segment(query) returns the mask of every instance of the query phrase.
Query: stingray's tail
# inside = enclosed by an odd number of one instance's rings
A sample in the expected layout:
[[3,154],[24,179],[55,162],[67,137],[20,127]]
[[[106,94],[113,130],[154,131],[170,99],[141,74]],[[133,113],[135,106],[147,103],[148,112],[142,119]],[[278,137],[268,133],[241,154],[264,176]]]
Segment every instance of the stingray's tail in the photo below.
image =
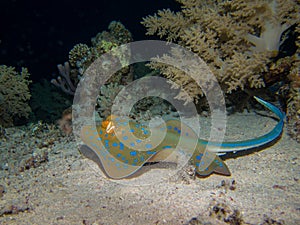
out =
[[230,142],[216,143],[212,142],[208,143],[210,151],[218,153],[218,155],[226,154],[228,152],[235,152],[254,148],[267,144],[278,138],[281,135],[284,124],[285,113],[284,115],[284,113],[280,111],[280,109],[270,103],[267,102],[259,98],[254,96],[255,99],[261,104],[267,108],[275,114],[279,119],[278,123],[276,125],[271,131],[266,134],[259,137],[247,140],[234,142]]

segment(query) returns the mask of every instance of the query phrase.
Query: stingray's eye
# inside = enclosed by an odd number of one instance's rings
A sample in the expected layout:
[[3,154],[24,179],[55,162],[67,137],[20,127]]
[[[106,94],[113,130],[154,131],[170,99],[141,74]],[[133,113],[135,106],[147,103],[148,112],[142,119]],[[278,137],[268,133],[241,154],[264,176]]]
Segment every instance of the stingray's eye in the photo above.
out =
[[105,119],[107,120],[102,121],[101,125],[102,127],[102,128],[106,129],[111,121],[112,119],[112,115],[109,116]]
[[111,121],[110,121],[107,126],[106,128],[106,132],[108,133],[112,133],[113,132],[115,127]]
[[109,120],[105,120],[104,122],[103,120],[101,124],[102,128],[105,128],[105,130],[110,122]]

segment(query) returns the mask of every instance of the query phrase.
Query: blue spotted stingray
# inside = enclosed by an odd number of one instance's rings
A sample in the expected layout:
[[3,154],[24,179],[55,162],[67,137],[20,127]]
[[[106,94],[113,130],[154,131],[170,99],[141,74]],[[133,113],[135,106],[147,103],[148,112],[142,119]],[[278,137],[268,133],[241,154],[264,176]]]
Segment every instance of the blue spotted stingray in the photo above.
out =
[[[145,163],[165,161],[174,161],[172,155],[179,145],[181,150],[185,150],[191,162],[195,167],[196,173],[200,176],[207,176],[212,173],[216,173],[224,175],[230,175],[229,169],[218,155],[246,150],[259,147],[267,144],[279,137],[282,131],[284,123],[284,114],[275,106],[255,96],[257,101],[270,110],[280,119],[275,127],[268,133],[262,136],[248,140],[233,142],[210,142],[199,138],[195,131],[178,120],[168,120],[163,124],[151,128],[143,124],[139,124],[133,121],[129,121],[121,117],[111,116],[100,126],[84,126],[81,131],[81,138],[85,145],[81,148],[81,152],[87,157],[92,159],[100,166],[107,176],[113,179],[120,179],[128,177],[136,173]],[[205,151],[206,147],[214,150],[212,151]]]

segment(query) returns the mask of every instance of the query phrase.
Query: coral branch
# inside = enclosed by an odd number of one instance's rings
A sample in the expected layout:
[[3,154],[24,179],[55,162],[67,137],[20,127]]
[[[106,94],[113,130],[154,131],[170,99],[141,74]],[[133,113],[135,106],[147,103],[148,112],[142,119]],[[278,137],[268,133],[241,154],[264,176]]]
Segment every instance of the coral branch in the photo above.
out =
[[51,82],[53,84],[64,92],[70,95],[74,95],[75,93],[76,88],[74,84],[72,82],[70,76],[70,66],[68,62],[65,62],[64,65],[60,64],[57,66],[59,71],[59,74],[62,76],[58,76],[56,79],[52,79]]

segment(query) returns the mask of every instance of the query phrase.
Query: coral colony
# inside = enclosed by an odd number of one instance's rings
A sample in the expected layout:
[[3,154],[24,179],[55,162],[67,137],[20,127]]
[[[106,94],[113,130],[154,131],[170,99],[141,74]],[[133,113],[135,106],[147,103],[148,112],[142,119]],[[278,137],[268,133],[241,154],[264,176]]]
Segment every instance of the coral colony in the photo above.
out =
[[[211,1],[177,0],[181,5],[181,10],[174,12],[168,9],[159,10],[156,14],[145,17],[141,22],[145,26],[147,35],[156,35],[165,40],[177,43],[197,54],[204,60],[217,79],[226,96],[227,104],[242,108],[245,106],[243,101],[234,101],[238,92],[247,96],[246,101],[252,96],[254,91],[260,91],[267,95],[271,91],[271,96],[276,96],[282,101],[287,117],[287,125],[289,134],[296,140],[300,141],[300,100],[299,49],[300,43],[299,2],[291,0],[272,0],[250,1],[239,0],[225,1]],[[78,82],[85,71],[95,59],[117,46],[133,41],[132,35],[121,22],[112,21],[108,26],[108,30],[98,33],[91,41],[91,45],[78,43],[69,53],[69,60],[62,65],[58,65],[59,76],[50,82],[70,96],[74,95]],[[27,70],[23,68],[21,74],[16,73],[14,67],[1,66],[0,80],[1,92],[0,98],[1,110],[1,125],[5,127],[13,125],[19,117],[27,118],[31,110],[28,102],[31,95],[28,88],[30,82]],[[173,67],[159,62],[160,58],[153,58],[148,67],[156,71],[155,76],[159,73],[178,84],[177,88],[183,88],[188,95],[187,97],[180,91],[177,98],[186,102],[192,101],[198,105],[199,110],[205,103],[202,91],[186,74]],[[99,93],[96,108],[103,119],[109,115],[108,110],[111,106],[115,95],[122,87],[134,79],[134,71],[132,66],[126,66],[109,80]],[[163,56],[164,61],[172,63],[179,62],[188,66],[194,62],[182,57],[178,49],[173,49],[171,55]],[[285,42],[290,36],[294,37],[294,49],[287,54],[280,50],[285,47]],[[204,74],[196,74],[199,81],[205,80]],[[17,90],[22,90],[22,95],[11,95]],[[7,83],[10,78],[15,85],[16,89]],[[1,105],[10,105],[9,109],[5,110]],[[165,105],[158,101],[155,105]],[[118,63],[122,63],[122,59],[120,58]],[[274,86],[278,87],[273,92]],[[168,106],[164,110],[169,111]]]
[[[200,56],[209,66],[218,80],[228,99],[236,92],[243,91],[247,93],[260,89],[266,90],[275,83],[285,82],[278,92],[288,92],[283,98],[287,106],[288,131],[296,140],[300,141],[300,105],[299,100],[300,96],[299,47],[300,46],[299,3],[293,0],[251,1],[234,0],[230,1],[195,1],[189,0],[185,1],[177,0],[182,6],[182,10],[178,12],[173,12],[168,9],[160,10],[154,15],[145,17],[141,23],[147,28],[147,35],[156,35],[171,42],[175,42],[189,49]],[[195,83],[187,76],[176,68],[159,63],[159,58],[150,63],[151,68],[160,70],[163,75],[176,82],[189,93],[196,103],[203,94],[201,89],[195,87]],[[291,55],[278,59],[279,48],[287,37],[286,32],[295,26],[294,34],[296,38],[296,49]],[[189,64],[193,63],[179,56],[182,55],[174,48],[172,57],[165,56],[164,60],[174,61]],[[187,101],[191,98],[179,94],[178,98]],[[203,78],[199,73],[198,78],[200,82]],[[268,78],[272,73],[272,79]],[[282,71],[290,71],[285,73]]]

